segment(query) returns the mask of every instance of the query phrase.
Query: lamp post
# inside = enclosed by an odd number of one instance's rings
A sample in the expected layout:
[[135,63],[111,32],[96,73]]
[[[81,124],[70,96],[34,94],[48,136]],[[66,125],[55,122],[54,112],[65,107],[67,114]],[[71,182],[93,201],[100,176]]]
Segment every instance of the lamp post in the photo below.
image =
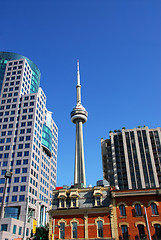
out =
[[0,219],[2,219],[4,214],[4,206],[6,191],[7,183],[7,179],[12,177],[12,172],[8,171],[6,171],[5,176],[5,183],[3,192],[3,196],[2,201],[0,213]]

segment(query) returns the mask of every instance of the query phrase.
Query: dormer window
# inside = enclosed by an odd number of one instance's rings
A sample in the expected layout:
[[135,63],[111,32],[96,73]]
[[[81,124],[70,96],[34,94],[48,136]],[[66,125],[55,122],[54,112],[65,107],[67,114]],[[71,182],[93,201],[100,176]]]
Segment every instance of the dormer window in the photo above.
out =
[[95,207],[103,205],[102,204],[102,194],[103,196],[102,192],[101,187],[95,187],[93,195],[95,200],[94,205]]
[[71,190],[69,198],[70,196],[71,200],[71,204],[70,207],[73,208],[79,207],[78,206],[78,201],[79,195],[77,190],[76,189],[72,189],[74,190]]
[[73,207],[76,207],[76,198],[73,198],[72,201],[73,203]]
[[71,207],[75,208],[78,207],[78,198],[71,198]]
[[95,204],[96,206],[100,206],[101,204],[100,197],[96,197],[95,200]]
[[59,190],[58,198],[59,200],[59,208],[66,208],[66,199],[67,197],[66,192],[63,188],[62,190]]
[[65,199],[60,199],[60,208],[64,208],[65,206],[64,201],[65,203]]

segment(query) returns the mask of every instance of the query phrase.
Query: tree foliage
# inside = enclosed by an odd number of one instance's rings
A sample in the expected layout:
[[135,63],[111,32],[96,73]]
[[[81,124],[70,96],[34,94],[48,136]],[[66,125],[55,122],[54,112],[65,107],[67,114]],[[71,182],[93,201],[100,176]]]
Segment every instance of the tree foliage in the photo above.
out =
[[36,230],[36,232],[33,239],[36,240],[48,240],[49,229],[48,226],[43,227],[42,225],[41,227],[37,227]]

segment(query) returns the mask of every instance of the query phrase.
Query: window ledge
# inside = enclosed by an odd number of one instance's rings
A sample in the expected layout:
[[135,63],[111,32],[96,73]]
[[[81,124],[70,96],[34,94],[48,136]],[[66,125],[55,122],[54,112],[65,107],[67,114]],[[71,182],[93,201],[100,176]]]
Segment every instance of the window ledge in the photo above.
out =
[[159,217],[159,215],[151,215],[151,217]]
[[121,216],[118,218],[127,218],[127,216]]

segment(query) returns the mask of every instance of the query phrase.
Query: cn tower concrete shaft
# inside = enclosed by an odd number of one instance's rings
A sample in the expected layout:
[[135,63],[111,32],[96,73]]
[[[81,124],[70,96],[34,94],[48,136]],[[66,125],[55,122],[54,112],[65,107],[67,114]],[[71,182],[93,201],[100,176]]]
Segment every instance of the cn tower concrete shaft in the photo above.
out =
[[79,67],[79,63],[77,60],[77,87],[76,85],[77,93],[77,102],[76,106],[71,113],[71,121],[76,124],[76,135],[75,154],[75,163],[74,180],[74,184],[81,184],[81,183],[85,186],[86,186],[85,167],[84,158],[84,154],[83,135],[83,125],[87,120],[88,113],[82,105],[81,102],[81,89],[80,80]]

